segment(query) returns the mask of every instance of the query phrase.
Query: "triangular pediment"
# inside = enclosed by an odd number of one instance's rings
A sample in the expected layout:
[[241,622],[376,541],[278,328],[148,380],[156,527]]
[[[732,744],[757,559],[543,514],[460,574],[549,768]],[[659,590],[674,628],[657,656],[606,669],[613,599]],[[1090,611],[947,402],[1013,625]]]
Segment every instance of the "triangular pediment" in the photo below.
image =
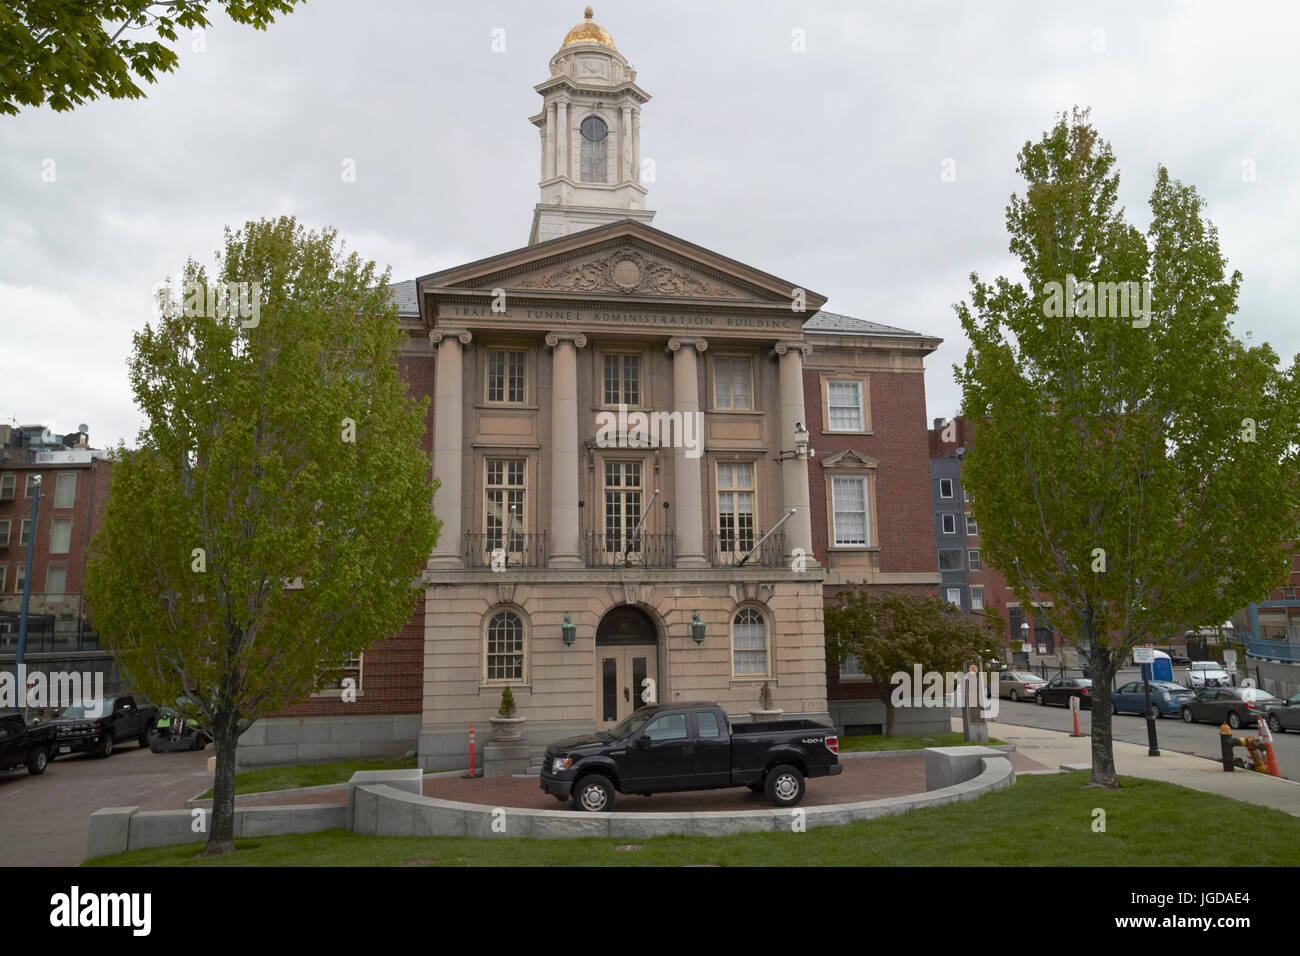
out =
[[833,469],[837,468],[850,469],[874,469],[878,467],[878,460],[851,449],[846,449],[821,461],[823,469]]
[[712,304],[722,307],[790,308],[792,297],[802,293],[806,300],[806,316],[815,313],[825,299],[794,284],[633,220],[623,220],[425,276],[417,281],[420,294],[438,297],[469,293],[489,295],[498,289],[517,296],[551,299],[600,299],[624,302]]

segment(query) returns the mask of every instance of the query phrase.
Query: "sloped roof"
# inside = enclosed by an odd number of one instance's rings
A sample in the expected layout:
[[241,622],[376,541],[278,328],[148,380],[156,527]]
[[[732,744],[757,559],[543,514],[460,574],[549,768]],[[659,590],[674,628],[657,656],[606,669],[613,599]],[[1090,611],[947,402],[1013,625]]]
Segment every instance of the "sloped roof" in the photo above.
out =
[[411,279],[395,283],[388,287],[393,301],[398,304],[400,317],[419,317],[417,292],[415,279]]
[[843,335],[873,335],[910,336],[920,338],[927,337],[920,333],[840,314],[823,311],[819,311],[804,324],[803,329],[806,333],[821,333]]

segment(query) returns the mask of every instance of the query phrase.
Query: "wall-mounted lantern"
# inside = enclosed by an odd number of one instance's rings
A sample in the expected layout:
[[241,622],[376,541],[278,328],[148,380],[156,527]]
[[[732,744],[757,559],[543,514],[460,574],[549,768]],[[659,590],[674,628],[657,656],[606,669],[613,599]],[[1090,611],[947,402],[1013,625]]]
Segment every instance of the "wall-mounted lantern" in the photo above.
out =
[[698,612],[695,612],[690,625],[691,635],[697,645],[702,644],[705,638],[706,628],[705,624],[700,618]]
[[576,638],[576,625],[571,622],[570,615],[567,611],[564,616],[564,622],[561,626],[563,642],[566,646],[572,646]]

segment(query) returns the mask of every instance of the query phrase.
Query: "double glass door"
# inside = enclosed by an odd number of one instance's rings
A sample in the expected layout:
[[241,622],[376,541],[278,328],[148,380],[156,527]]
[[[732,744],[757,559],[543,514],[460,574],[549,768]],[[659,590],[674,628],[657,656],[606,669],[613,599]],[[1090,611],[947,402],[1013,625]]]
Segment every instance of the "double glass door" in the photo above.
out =
[[[597,646],[596,691],[598,729],[607,729],[648,703],[657,703],[658,686],[657,673],[657,644],[625,645]],[[642,696],[648,691],[650,695],[648,700]]]

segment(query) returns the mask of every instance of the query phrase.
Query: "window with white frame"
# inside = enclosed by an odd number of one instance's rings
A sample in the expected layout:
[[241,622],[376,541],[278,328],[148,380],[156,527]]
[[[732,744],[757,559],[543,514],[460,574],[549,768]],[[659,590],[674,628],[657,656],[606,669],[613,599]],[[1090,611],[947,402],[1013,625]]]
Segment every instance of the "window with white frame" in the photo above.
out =
[[74,504],[77,476],[75,472],[61,471],[57,476],[53,503],[53,507],[59,509],[73,508]]
[[752,677],[768,675],[767,630],[764,617],[757,609],[749,607],[739,609],[733,620],[733,677]]
[[752,409],[751,386],[751,370],[749,358],[719,357],[714,360],[715,406],[720,409]]
[[827,402],[830,431],[860,431],[864,429],[864,415],[862,385],[861,381],[838,381],[832,380],[827,382]]
[[958,607],[962,607],[961,594],[961,588],[948,588],[946,591],[946,599],[949,603]]
[[603,357],[603,385],[604,405],[615,405],[622,404],[633,406],[640,404],[640,356],[633,354],[616,354],[606,353]]
[[978,536],[979,533],[977,523],[972,515],[965,515],[966,534],[969,536]]
[[19,540],[18,543],[19,547],[25,547],[29,540],[31,528],[31,520],[25,518],[21,520]]
[[72,524],[72,518],[53,518],[51,524],[50,542],[49,549],[51,554],[64,554],[69,553]]
[[971,606],[972,610],[981,610],[984,608],[983,593],[983,586],[971,586]]
[[513,553],[523,551],[523,535],[526,525],[526,462],[522,459],[487,459],[485,463],[485,546],[488,553],[500,548]]
[[491,349],[487,353],[487,382],[486,399],[487,403],[518,404],[525,402],[525,382],[526,352],[517,350]]
[[941,478],[939,482],[940,498],[945,499],[949,499],[953,497],[953,481],[949,478]]
[[870,542],[870,526],[868,492],[868,478],[864,476],[834,476],[832,480],[834,542],[836,546],[867,546]]
[[489,621],[486,634],[485,662],[486,666],[486,678],[488,682],[507,681],[523,682],[524,677],[524,634],[523,623],[518,614],[509,610],[502,610],[493,615]]
[[358,652],[347,652],[341,663],[341,668],[327,686],[331,689],[344,690],[344,681],[350,679],[354,682],[349,688],[359,693],[362,691],[363,654]]
[[630,539],[639,522],[643,505],[642,461],[605,461],[604,466],[604,515],[605,551],[619,553],[640,553],[640,536],[635,542]]
[[14,497],[16,481],[16,476],[12,474],[5,474],[0,477],[0,499],[8,500]]
[[56,566],[51,566],[47,568],[47,577],[45,591],[46,595],[60,595],[65,593],[66,585],[66,567]]
[[968,551],[968,566],[970,571],[978,571],[982,569],[980,554],[979,549],[973,549]]
[[10,539],[11,519],[0,519],[0,546],[8,547],[10,543]]
[[945,534],[956,534],[956,516],[953,514],[946,513],[941,515],[942,531]]
[[860,662],[856,654],[847,654],[840,668],[840,679],[853,678],[866,676],[861,669]]
[[718,529],[720,550],[724,552],[747,552],[754,547],[755,528],[754,517],[754,465],[750,463],[719,463],[717,467]]

